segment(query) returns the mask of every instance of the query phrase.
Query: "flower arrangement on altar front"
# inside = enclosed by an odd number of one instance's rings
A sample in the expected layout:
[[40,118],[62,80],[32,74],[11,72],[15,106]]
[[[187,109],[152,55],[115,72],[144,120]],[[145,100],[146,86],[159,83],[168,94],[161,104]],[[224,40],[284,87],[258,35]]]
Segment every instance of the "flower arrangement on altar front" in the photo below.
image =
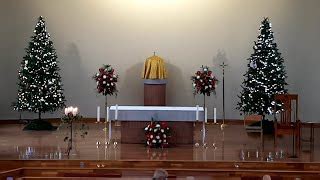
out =
[[93,77],[97,84],[97,92],[102,94],[105,96],[109,95],[113,95],[113,94],[117,95],[118,90],[117,89],[118,76],[119,75],[115,74],[115,70],[110,66],[112,65],[102,65],[104,66],[99,68],[99,72],[95,75]]
[[150,147],[159,148],[168,147],[169,145],[170,132],[170,128],[168,127],[167,123],[163,122],[159,122],[151,121],[145,128],[146,145]]
[[201,94],[205,95],[210,96],[211,93],[215,91],[215,88],[218,81],[215,77],[212,72],[209,68],[208,66],[201,66],[201,69],[195,73],[195,75],[191,77],[191,80],[194,82],[192,83],[194,90],[194,94]]

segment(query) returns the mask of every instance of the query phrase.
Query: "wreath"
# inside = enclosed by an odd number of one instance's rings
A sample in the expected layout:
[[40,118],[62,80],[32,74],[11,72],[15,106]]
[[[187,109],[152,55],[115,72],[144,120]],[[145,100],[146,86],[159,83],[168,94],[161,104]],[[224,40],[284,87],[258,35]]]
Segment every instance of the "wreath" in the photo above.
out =
[[146,145],[150,147],[157,148],[161,148],[170,146],[169,145],[170,133],[170,129],[167,124],[166,122],[158,122],[152,121],[145,127],[144,131],[145,130]]

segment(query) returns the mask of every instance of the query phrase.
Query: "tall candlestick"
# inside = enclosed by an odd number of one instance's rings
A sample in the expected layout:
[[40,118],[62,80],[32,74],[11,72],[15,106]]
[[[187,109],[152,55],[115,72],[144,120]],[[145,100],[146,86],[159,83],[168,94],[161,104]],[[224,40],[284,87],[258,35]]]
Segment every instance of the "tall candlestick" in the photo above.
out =
[[196,105],[196,121],[200,120],[199,119],[199,105]]
[[118,120],[118,104],[116,104],[115,115],[115,120]]
[[108,144],[107,139],[107,132],[106,125],[105,123],[104,136],[104,140],[105,146],[104,151],[105,161],[107,159],[107,155],[106,152]]
[[207,123],[207,107],[205,107],[205,113],[204,111],[205,115],[205,123]]
[[106,122],[109,122],[109,107],[107,107],[106,110]]
[[100,106],[97,106],[97,122],[100,122]]
[[217,123],[216,114],[216,108],[214,108],[214,123],[216,124]]

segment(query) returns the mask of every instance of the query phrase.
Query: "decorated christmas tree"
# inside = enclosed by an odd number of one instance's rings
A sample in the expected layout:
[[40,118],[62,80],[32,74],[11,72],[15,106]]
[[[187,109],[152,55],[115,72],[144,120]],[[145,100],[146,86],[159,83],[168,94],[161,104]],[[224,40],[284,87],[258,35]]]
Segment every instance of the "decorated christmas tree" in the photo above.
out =
[[258,37],[258,40],[253,47],[254,52],[248,60],[248,71],[244,75],[245,79],[244,79],[242,87],[242,91],[239,96],[240,100],[237,109],[246,114],[257,114],[265,116],[267,114],[272,114],[272,109],[274,108],[274,104],[273,100],[275,94],[283,94],[287,92],[285,85],[287,85],[286,80],[286,75],[284,63],[284,60],[278,50],[277,45],[274,41],[274,37],[273,33],[271,29],[271,24],[268,18],[264,18],[261,25],[259,29],[260,33]]
[[18,96],[17,100],[14,104],[14,109],[18,111],[27,111],[37,113],[40,120],[42,113],[55,111],[65,106],[65,98],[63,94],[61,79],[57,62],[57,55],[53,46],[53,42],[50,40],[50,36],[47,31],[44,19],[40,16],[36,25],[33,36],[31,37],[31,41],[26,49],[26,54],[23,58],[19,72],[18,81]]

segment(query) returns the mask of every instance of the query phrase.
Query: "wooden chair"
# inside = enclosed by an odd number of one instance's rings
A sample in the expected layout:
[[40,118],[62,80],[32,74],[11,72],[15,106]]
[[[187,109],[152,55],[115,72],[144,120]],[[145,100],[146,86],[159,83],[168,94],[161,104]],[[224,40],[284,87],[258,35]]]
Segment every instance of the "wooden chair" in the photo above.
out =
[[[260,134],[261,141],[261,145],[262,149],[264,148],[264,144],[263,129],[263,116],[261,115],[248,115],[244,117],[244,126],[247,132],[259,132]],[[252,124],[254,122],[260,122],[259,125],[260,126],[249,126],[248,123]]]
[[276,109],[277,104],[282,104],[281,108],[280,113],[274,113],[274,145],[277,146],[277,136],[280,135],[293,135],[295,139],[294,139],[296,147],[300,147],[300,129],[301,125],[300,121],[298,117],[298,95],[296,94],[283,94],[279,95],[275,95],[275,111]]

